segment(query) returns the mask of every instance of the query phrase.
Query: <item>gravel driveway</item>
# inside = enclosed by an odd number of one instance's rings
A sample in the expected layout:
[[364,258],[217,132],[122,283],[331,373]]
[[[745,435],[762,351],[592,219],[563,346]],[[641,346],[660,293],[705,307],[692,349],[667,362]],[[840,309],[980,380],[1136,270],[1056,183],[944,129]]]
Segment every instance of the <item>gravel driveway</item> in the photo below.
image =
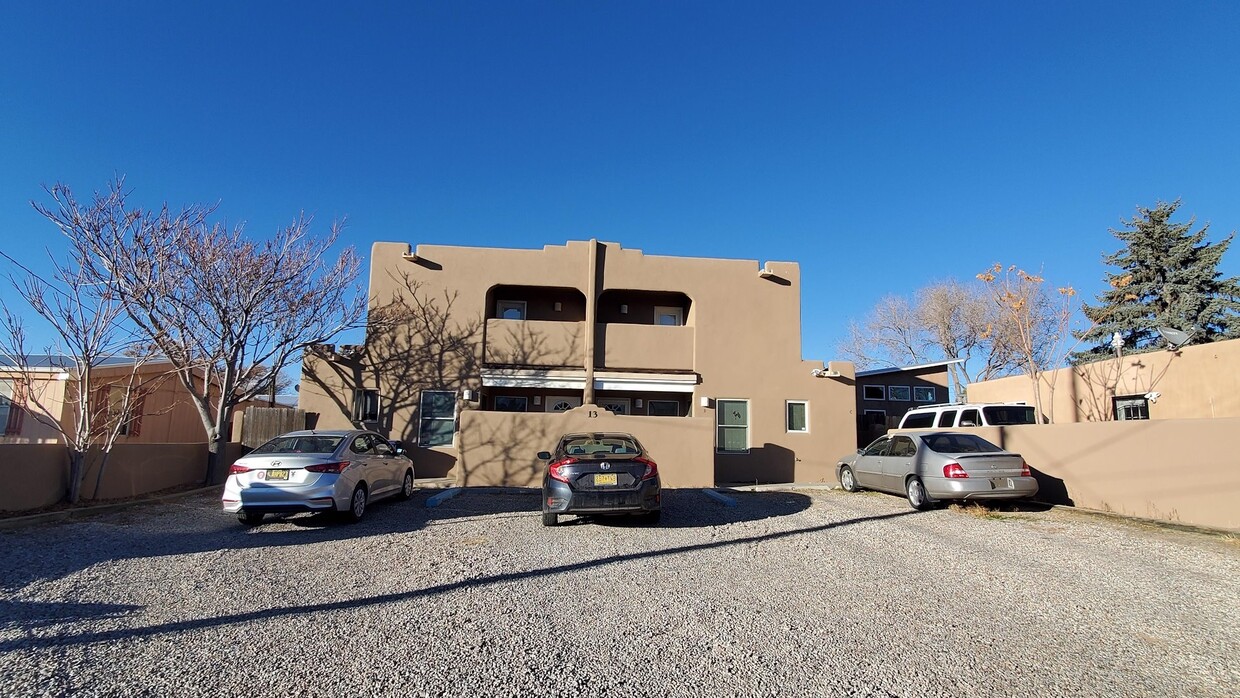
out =
[[471,490],[435,509],[425,509],[426,492],[407,502],[376,504],[359,525],[303,515],[244,530],[207,495],[64,523],[0,532],[0,679],[5,695],[120,695],[819,696],[1007,696],[1011,695],[1234,696],[1240,694],[1240,547],[1234,538],[1171,531],[1056,510],[980,516],[950,509],[915,514],[899,497],[831,491],[744,493],[727,509],[695,490],[667,492],[662,527],[648,528],[621,522],[586,522],[545,529],[539,523],[536,492]]

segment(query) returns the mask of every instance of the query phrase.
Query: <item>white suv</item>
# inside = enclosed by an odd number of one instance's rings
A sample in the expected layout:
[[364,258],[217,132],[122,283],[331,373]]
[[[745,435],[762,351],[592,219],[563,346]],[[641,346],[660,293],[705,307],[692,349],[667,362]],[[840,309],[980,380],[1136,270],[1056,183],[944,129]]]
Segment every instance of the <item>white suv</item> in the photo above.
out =
[[1000,426],[1038,423],[1034,407],[1022,402],[1012,403],[974,403],[930,405],[909,410],[902,418],[898,429],[952,428],[957,427]]

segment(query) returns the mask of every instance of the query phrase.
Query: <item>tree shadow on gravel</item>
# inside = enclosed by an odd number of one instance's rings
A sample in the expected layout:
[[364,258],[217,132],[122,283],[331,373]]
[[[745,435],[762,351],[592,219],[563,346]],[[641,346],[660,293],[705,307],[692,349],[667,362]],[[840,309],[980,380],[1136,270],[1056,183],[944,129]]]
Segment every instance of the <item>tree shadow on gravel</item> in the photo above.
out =
[[359,599],[294,606],[230,614],[213,617],[163,623],[151,626],[39,637],[27,637],[0,642],[0,652],[107,643],[245,623],[256,621],[371,607],[440,595],[466,589],[479,588],[578,572],[643,559],[654,559],[690,553],[770,542],[798,536],[823,533],[830,530],[900,518],[917,514],[913,509],[894,513],[869,516],[736,539],[694,544],[613,556],[594,560],[553,566],[539,569],[499,574],[447,583],[410,591],[378,595]]

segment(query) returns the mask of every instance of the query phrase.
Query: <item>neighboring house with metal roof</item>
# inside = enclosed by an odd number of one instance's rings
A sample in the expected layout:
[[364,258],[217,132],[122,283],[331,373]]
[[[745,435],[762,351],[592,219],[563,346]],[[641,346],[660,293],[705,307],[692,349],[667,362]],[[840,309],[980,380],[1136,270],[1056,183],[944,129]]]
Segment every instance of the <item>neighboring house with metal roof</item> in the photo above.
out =
[[948,367],[964,360],[952,359],[903,367],[890,367],[866,370],[856,372],[857,446],[864,446],[899,423],[902,416],[911,408],[950,401]]

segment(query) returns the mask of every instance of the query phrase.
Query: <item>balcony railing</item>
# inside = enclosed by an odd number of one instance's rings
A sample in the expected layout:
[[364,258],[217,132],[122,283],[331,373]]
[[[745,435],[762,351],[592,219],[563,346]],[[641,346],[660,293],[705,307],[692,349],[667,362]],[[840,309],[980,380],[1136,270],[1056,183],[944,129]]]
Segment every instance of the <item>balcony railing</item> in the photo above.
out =
[[668,326],[612,323],[599,326],[598,330],[595,357],[595,366],[619,370],[694,370],[694,328],[690,326]]
[[584,361],[583,341],[584,323],[550,321],[494,319],[486,320],[486,340],[484,361],[488,364],[497,365],[563,367],[581,367]]

